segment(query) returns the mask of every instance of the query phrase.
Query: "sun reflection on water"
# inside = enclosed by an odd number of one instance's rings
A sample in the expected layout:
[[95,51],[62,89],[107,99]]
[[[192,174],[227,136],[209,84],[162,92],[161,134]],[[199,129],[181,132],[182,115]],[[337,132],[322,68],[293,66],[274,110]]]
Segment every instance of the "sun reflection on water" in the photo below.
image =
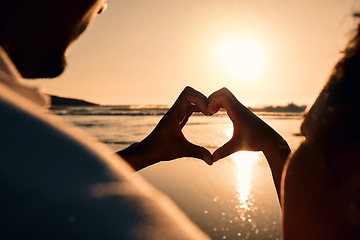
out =
[[[209,228],[214,232],[213,236],[216,236],[216,239],[263,239],[262,236],[269,236],[269,239],[279,239],[273,238],[276,226],[277,227],[276,223],[268,225],[264,225],[262,221],[263,217],[266,212],[260,207],[262,199],[259,199],[259,171],[264,168],[263,164],[264,158],[263,154],[260,152],[240,151],[229,156],[221,162],[219,162],[219,166],[224,174],[222,178],[229,179],[230,183],[227,193],[226,191],[221,195],[215,195],[213,199],[214,205],[222,211],[213,210],[216,214],[214,219],[218,219],[216,224],[208,223]],[[222,138],[219,142],[216,142],[216,146],[219,147],[227,140],[231,138],[233,133],[233,126],[230,124],[220,130]],[[211,211],[205,210],[204,213],[211,217]],[[264,178],[268,177],[264,175]]]
[[247,218],[250,223],[252,220],[245,213],[252,210],[251,209],[254,204],[254,200],[251,194],[251,190],[252,186],[251,181],[251,171],[255,163],[258,160],[260,152],[255,152],[241,151],[233,154],[233,160],[237,169],[237,173],[236,178],[237,178],[236,189],[237,191],[236,196],[239,201],[236,207],[239,214],[240,219],[244,222]]
[[232,172],[235,179],[232,186],[233,186],[232,199],[228,200],[219,198],[214,198],[214,202],[221,202],[222,205],[232,206],[232,211],[223,211],[221,214],[221,223],[220,228],[217,224],[213,229],[213,231],[222,233],[222,239],[253,239],[249,236],[259,236],[260,230],[257,217],[257,207],[255,204],[255,197],[252,188],[254,179],[252,177],[252,169],[256,167],[258,162],[261,157],[261,152],[240,151],[231,155],[229,160],[231,159]]
[[[236,176],[236,194],[239,204],[235,206],[239,212],[243,212],[250,211],[250,209],[253,204],[254,200],[251,196],[251,187],[252,189],[251,179],[252,169],[255,163],[259,158],[261,153],[259,152],[244,151],[240,151],[230,155],[235,165],[237,171]],[[223,133],[226,138],[231,138],[233,131],[233,126],[229,125],[226,129],[223,130]]]
[[239,208],[246,210],[250,210],[251,204],[251,197],[250,195],[252,186],[251,183],[251,176],[252,168],[259,156],[258,152],[241,151],[234,154],[233,157],[234,162],[237,168],[237,197],[239,201],[238,209]]

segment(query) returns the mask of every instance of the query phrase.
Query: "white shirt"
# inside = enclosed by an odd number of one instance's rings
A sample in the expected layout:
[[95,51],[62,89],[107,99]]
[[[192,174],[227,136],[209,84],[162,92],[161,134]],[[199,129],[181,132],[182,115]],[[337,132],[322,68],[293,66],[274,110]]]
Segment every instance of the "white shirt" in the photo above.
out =
[[20,74],[0,46],[0,239],[165,239],[208,239],[169,199],[149,185],[139,176],[131,174],[133,171],[128,164],[99,142],[72,126],[67,125],[55,116],[46,114],[43,107],[48,104],[47,98],[39,90],[23,86]]

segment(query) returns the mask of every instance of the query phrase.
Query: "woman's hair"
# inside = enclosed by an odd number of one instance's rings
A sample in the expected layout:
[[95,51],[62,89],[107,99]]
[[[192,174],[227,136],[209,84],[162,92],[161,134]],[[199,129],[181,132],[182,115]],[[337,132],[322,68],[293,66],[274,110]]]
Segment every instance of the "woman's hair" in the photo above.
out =
[[[326,102],[329,114],[327,134],[326,139],[330,142],[335,142],[338,144],[350,144],[360,141],[360,23],[356,30],[355,36],[349,41],[348,45],[344,51],[344,55],[336,65],[332,74],[323,91],[327,95]],[[360,13],[356,13],[353,17],[360,17]]]
[[[326,112],[322,119],[324,122],[324,129],[322,139],[324,146],[324,154],[327,164],[335,173],[337,178],[346,173],[338,170],[344,163],[345,156],[350,152],[359,151],[356,148],[360,142],[360,23],[357,28],[354,36],[349,42],[346,48],[343,52],[343,56],[336,65],[327,83],[322,91],[322,95],[326,100]],[[360,167],[360,161],[354,156],[350,156],[351,165]],[[354,17],[359,18],[360,14],[356,13]]]

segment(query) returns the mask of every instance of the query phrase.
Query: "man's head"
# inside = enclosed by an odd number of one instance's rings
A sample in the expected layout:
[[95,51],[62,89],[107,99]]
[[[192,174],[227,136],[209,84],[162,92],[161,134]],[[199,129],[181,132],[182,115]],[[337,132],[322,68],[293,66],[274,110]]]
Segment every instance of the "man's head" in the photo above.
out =
[[32,1],[18,0],[5,1],[1,0],[0,5],[2,12],[0,18],[0,44],[8,54],[24,78],[52,78],[61,74],[64,70],[66,64],[65,57],[67,51],[70,45],[76,40],[98,13],[101,13],[106,7],[107,0],[56,0],[52,1],[44,0],[36,0]]

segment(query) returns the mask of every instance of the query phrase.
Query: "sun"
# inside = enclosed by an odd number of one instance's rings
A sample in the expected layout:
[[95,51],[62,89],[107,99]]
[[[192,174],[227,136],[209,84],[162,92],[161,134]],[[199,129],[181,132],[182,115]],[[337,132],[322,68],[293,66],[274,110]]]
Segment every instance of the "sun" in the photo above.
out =
[[250,38],[242,38],[235,41],[231,41],[225,42],[220,45],[218,49],[218,57],[220,61],[224,66],[227,71],[234,77],[240,80],[251,80],[258,76],[262,71],[264,67],[266,57],[265,52],[261,44],[255,40]]

